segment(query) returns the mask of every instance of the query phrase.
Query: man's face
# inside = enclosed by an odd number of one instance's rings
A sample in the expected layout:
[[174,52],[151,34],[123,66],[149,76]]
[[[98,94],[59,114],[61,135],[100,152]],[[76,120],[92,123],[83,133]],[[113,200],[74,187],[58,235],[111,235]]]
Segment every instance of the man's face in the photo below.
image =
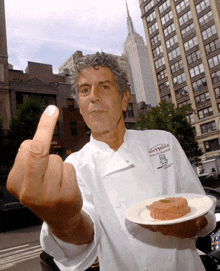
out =
[[99,133],[111,131],[119,125],[119,123],[124,122],[123,117],[123,110],[125,111],[127,107],[129,99],[129,92],[125,92],[123,99],[121,98],[119,90],[116,81],[112,72],[109,68],[105,67],[96,67],[99,69],[95,69],[91,67],[83,69],[78,78],[80,112],[84,119],[86,123],[93,133]]

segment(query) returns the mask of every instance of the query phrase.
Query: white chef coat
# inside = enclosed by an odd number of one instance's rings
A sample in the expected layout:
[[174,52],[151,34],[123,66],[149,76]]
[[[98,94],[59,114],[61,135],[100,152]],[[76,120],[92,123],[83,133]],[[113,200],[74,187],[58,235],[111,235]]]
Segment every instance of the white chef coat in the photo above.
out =
[[[178,193],[194,193],[205,194],[200,181],[175,137],[168,132],[155,130],[138,131],[134,130],[127,130],[125,135],[124,142],[117,151],[112,150],[107,144],[96,140],[91,136],[90,142],[79,151],[70,155],[65,162],[72,163],[75,167],[79,186],[83,196],[83,208],[90,216],[94,223],[94,239],[91,243],[80,246],[66,243],[53,236],[50,232],[48,225],[44,222],[41,233],[41,242],[43,249],[54,257],[57,264],[61,270],[66,271],[74,270],[81,271],[87,269],[93,262],[98,255],[101,271],[146,271],[157,271],[162,270],[177,271],[200,271],[205,270],[196,249],[192,239],[183,239],[167,236],[147,230],[138,225],[126,220],[125,215],[127,209],[135,203],[151,198]],[[208,224],[197,236],[205,236],[215,228],[214,206],[206,216]]]

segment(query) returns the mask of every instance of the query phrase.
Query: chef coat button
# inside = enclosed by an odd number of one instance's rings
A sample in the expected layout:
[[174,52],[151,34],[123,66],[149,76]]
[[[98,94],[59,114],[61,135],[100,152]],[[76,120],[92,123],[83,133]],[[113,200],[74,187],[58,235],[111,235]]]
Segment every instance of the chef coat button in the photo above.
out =
[[126,160],[127,163],[129,163],[129,160]]
[[120,208],[121,206],[120,202],[119,204],[118,202],[116,205],[116,208]]
[[168,258],[169,261],[172,261],[172,256],[169,255]]

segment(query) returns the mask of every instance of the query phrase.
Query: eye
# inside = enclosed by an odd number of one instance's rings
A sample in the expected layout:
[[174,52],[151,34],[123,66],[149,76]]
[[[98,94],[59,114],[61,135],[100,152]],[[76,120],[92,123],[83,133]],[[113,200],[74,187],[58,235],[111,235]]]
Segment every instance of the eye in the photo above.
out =
[[109,90],[111,88],[107,85],[102,85],[101,88],[103,90]]
[[88,87],[83,87],[85,88],[80,88],[79,91],[80,93],[85,95],[86,94],[90,92],[90,88]]

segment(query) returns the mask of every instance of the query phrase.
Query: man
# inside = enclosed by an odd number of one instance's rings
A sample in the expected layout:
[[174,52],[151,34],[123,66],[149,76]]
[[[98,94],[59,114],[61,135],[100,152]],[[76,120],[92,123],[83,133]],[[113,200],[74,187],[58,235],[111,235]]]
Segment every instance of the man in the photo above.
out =
[[[69,271],[76,270],[82,271],[89,267],[98,255],[100,263],[100,270],[109,271],[115,270],[122,271],[147,270],[151,271],[164,270],[174,271],[189,270],[204,270],[192,238],[196,236],[203,236],[215,229],[215,222],[213,210],[209,212],[204,216],[182,223],[166,226],[143,227],[125,219],[126,210],[135,203],[162,195],[180,193],[205,193],[195,173],[176,139],[169,133],[162,131],[138,131],[126,130],[123,113],[126,111],[130,95],[126,77],[113,56],[102,53],[87,57],[85,61],[77,66],[75,77],[77,82],[76,87],[81,113],[85,121],[92,132],[91,140],[79,152],[71,154],[64,163],[59,156],[49,155],[50,144],[58,116],[58,111],[56,107],[50,105],[44,112],[33,140],[25,141],[21,146],[12,169],[9,175],[7,187],[24,204],[45,221],[42,228],[41,237],[41,243],[44,250],[54,257],[56,263],[61,270]],[[162,156],[166,160],[166,164],[162,166],[160,161]]]

